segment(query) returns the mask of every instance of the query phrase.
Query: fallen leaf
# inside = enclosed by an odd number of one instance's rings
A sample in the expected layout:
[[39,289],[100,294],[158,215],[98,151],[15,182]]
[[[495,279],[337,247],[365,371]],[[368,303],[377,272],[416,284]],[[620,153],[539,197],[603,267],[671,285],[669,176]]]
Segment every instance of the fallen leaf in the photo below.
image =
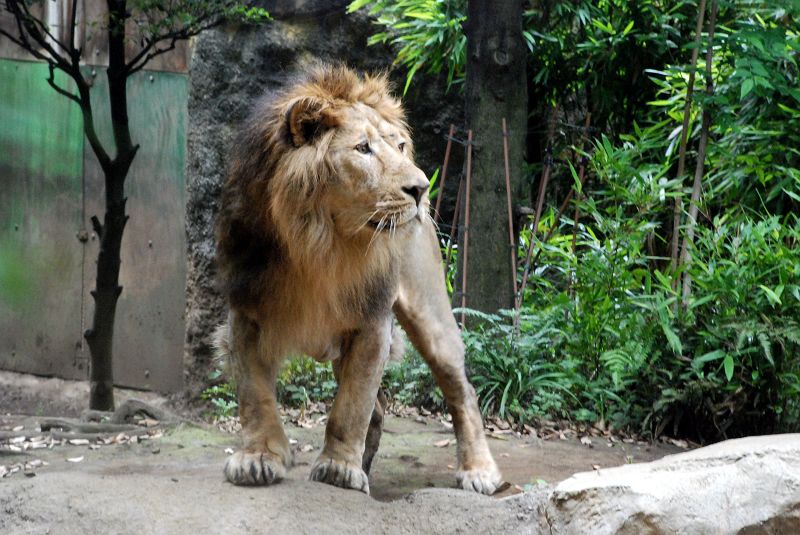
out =
[[306,453],[310,452],[314,450],[314,446],[310,444],[304,444],[300,449],[301,452]]
[[580,440],[581,444],[586,445],[590,447],[594,446],[593,445],[591,438],[588,437],[590,436],[584,436],[580,438]]
[[593,470],[599,471],[601,467],[601,466],[597,464],[593,464],[595,465],[592,465]]
[[66,460],[67,462],[76,463],[82,462],[84,459],[83,455],[78,457],[68,458]]
[[89,445],[90,441],[87,439],[71,439],[67,442],[72,445]]
[[13,432],[17,432],[23,430],[24,428],[24,426],[22,425],[20,425],[13,428],[12,429]]
[[435,447],[442,448],[447,447],[450,443],[450,439],[445,439],[436,442],[433,444]]
[[299,442],[295,439],[291,438],[289,440],[290,445],[295,445]]

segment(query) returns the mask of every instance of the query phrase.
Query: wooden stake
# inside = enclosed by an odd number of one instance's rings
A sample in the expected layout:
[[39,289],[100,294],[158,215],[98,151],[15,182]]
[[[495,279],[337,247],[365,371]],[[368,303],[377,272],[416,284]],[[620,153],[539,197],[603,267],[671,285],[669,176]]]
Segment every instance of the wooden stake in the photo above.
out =
[[[464,250],[459,252],[463,255],[462,274],[462,282],[461,309],[466,308],[467,277],[468,271],[469,226],[470,224],[470,202],[472,159],[472,144],[473,134],[472,130],[468,130],[467,145],[466,179],[465,190],[464,225]],[[463,329],[465,325],[465,313],[462,309],[461,318],[461,323]]]
[[448,244],[445,256],[445,262],[444,271],[446,277],[452,253],[452,246],[456,238],[456,233],[459,222],[459,215],[461,208],[461,201],[464,184],[463,176],[460,180],[456,200],[455,207]]
[[[434,222],[438,223],[440,216],[440,209],[443,196],[449,160],[452,144],[452,140],[455,133],[455,125],[451,124],[448,135],[446,148],[439,187],[434,213]],[[458,209],[458,204],[456,204],[456,212]]]
[[509,156],[507,123],[505,118],[502,118],[503,147],[504,155],[504,161],[505,179],[507,202],[509,241],[511,266],[512,269],[511,274],[514,299],[515,299],[515,309],[519,308],[517,304],[517,281],[516,277],[517,273],[516,244],[514,233],[512,201],[510,179]]

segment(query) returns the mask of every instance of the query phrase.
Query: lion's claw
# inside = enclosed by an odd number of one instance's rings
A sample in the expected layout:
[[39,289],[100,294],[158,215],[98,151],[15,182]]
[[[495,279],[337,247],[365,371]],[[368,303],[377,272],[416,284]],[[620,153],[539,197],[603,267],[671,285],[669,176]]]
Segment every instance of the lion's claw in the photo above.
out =
[[283,463],[273,458],[268,453],[249,453],[238,451],[227,459],[224,470],[227,480],[236,485],[270,485],[279,481],[285,477],[286,469]]
[[335,486],[357,490],[369,494],[369,486],[368,477],[361,467],[353,464],[337,461],[330,458],[321,456],[315,463],[311,470],[309,480],[327,483]]
[[499,471],[496,467],[491,467],[487,469],[480,469],[464,470],[456,472],[457,486],[463,489],[472,491],[487,495],[491,495],[499,488],[502,483],[502,477]]

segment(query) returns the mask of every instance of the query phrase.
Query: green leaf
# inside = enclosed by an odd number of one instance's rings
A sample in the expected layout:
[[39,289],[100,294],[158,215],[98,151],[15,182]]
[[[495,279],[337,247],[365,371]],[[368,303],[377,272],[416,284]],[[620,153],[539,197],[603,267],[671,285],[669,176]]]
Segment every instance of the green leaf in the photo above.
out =
[[726,355],[725,360],[724,358],[723,364],[725,375],[729,383],[732,380],[734,371],[734,363],[733,359],[731,355]]
[[371,2],[373,0],[355,0],[350,3],[347,9],[347,13],[352,13],[362,8]]
[[751,77],[744,80],[741,86],[740,100],[743,100],[752,90],[754,86],[754,81]]
[[782,305],[780,294],[783,290],[782,286],[777,287],[775,291],[763,285],[758,285],[764,292],[772,305]]

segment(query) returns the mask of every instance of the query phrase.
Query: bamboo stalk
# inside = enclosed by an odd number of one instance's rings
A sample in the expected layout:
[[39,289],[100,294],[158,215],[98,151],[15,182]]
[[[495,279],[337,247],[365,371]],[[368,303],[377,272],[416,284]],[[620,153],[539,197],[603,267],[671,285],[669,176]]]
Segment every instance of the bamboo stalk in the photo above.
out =
[[[687,224],[687,232],[684,237],[678,266],[688,265],[690,261],[689,256],[689,248],[692,244],[696,230],[705,160],[709,132],[711,121],[711,114],[707,104],[703,111],[703,117],[698,150],[698,154]],[[709,21],[708,42],[705,73],[706,83],[706,94],[709,96],[713,95],[714,90],[712,70],[713,54],[713,47],[717,10],[717,0],[712,0],[711,12]],[[683,276],[682,301],[684,308],[688,308],[688,300],[691,294],[691,275],[686,271]]]
[[[444,192],[446,178],[452,143],[455,132],[455,125],[451,123],[447,139],[447,142],[439,187],[434,213],[434,222],[438,223],[440,216],[440,210],[442,199]],[[458,205],[456,205],[456,210],[458,209]]]
[[513,215],[510,179],[508,135],[506,118],[504,117],[502,121],[504,164],[507,205],[510,254],[511,266],[511,273],[513,292],[515,303],[515,309],[518,308],[517,301],[518,297],[517,292],[517,274],[516,241],[514,235]]
[[[689,78],[686,97],[681,134],[677,175],[678,180],[682,182],[682,178],[685,170],[686,151],[689,132],[689,123],[695,79],[695,72],[702,36],[702,30],[706,8],[706,0],[701,0],[698,8],[698,12],[694,44],[691,57]],[[679,232],[683,203],[682,194],[679,190],[674,203],[670,269],[673,273],[678,267]]]
[[471,184],[472,162],[472,144],[473,134],[472,130],[468,130],[467,145],[466,179],[465,188],[464,227],[464,250],[460,252],[463,257],[462,271],[461,304],[462,311],[461,316],[461,323],[463,329],[465,325],[465,313],[463,310],[466,306],[468,263],[469,239],[470,211],[470,196]]
[[[581,192],[578,196],[578,202],[575,206],[573,222],[572,243],[572,251],[573,257],[575,257],[577,248],[577,234],[580,217],[580,208],[579,203],[583,197],[583,176],[585,176],[585,164],[582,157],[581,161],[582,163],[581,167],[583,171],[579,176],[581,183]],[[576,276],[576,270],[570,270],[570,275],[567,284],[567,295],[574,295],[574,290],[573,283]],[[584,125],[584,139],[582,144],[585,148],[588,137],[589,129],[591,122],[591,113],[587,113]]]

